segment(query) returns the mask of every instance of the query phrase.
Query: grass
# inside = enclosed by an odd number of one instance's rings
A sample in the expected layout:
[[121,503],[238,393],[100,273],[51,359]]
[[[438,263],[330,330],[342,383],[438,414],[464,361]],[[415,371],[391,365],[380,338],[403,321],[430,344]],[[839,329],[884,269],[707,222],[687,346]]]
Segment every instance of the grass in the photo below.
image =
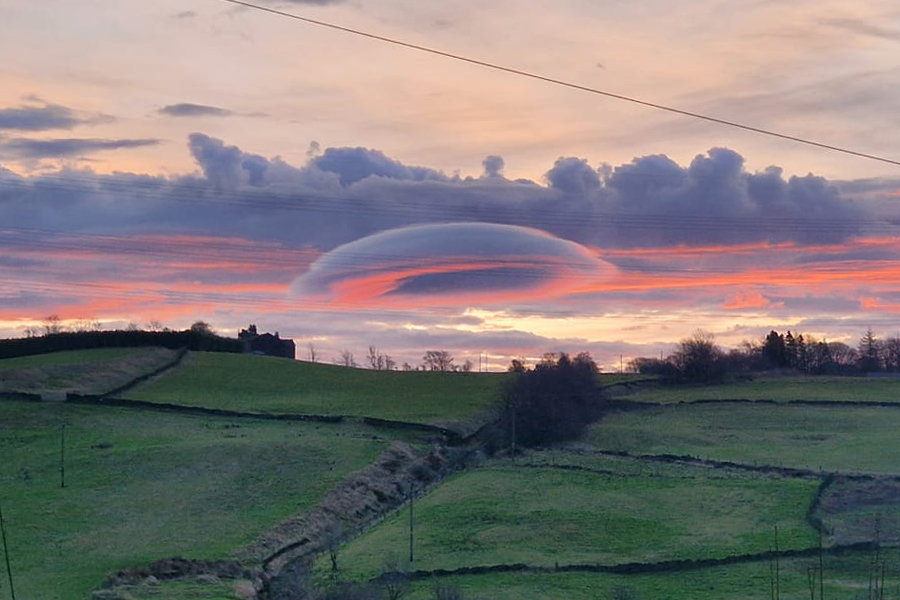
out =
[[[527,468],[497,465],[466,472],[451,478],[415,504],[415,569],[451,569],[468,566],[517,563],[548,567],[554,564],[648,562],[684,558],[709,558],[767,550],[773,525],[778,525],[783,548],[807,547],[815,543],[815,532],[805,521],[805,512],[817,488],[817,482],[801,480],[685,477],[599,476],[593,473],[547,468]],[[405,557],[408,547],[408,513],[404,510],[349,544],[341,552],[341,561],[349,577],[370,577],[379,573],[385,556]]]
[[152,348],[109,348],[58,352],[0,360],[0,391],[15,391],[35,393],[48,392],[75,392],[91,394],[101,394],[125,384],[146,373],[156,370],[174,359],[177,352],[168,349]]
[[688,385],[655,386],[642,389],[626,396],[629,400],[659,403],[674,403],[701,400],[774,400],[780,402],[811,400],[817,401],[886,402],[900,402],[900,379],[882,378],[814,376],[774,377],[761,376],[751,380],[704,386]]
[[[179,555],[201,558],[222,558],[290,515],[311,507],[340,480],[371,462],[387,445],[387,441],[373,436],[373,430],[359,426],[290,423],[198,417],[71,405],[0,402],[0,491],[18,595],[34,600],[72,600],[84,598],[113,570]],[[60,426],[66,424],[66,488],[60,489],[59,462]]]
[[126,397],[145,401],[174,403],[242,411],[359,416],[435,424],[471,422],[491,407],[499,398],[499,389],[505,377],[501,374],[376,371],[302,362],[262,356],[207,353],[194,353],[180,368],[129,392]]
[[590,429],[586,439],[597,448],[643,454],[674,454],[760,465],[773,465],[839,472],[883,474],[900,473],[900,445],[897,441],[897,432],[900,428],[900,410],[886,408],[765,405],[684,405],[656,408],[642,411],[611,414]]
[[[514,573],[445,577],[436,580],[443,584],[457,586],[468,600],[519,600],[523,598],[538,598],[542,600],[765,600],[771,599],[769,562],[757,562],[661,574],[619,575],[584,573]],[[867,599],[868,569],[868,552],[848,557],[825,557],[826,576],[824,583],[826,597],[844,600]],[[807,570],[817,564],[816,559],[787,559],[781,561],[779,582],[782,598],[800,599],[809,597]],[[433,581],[416,581],[405,600],[430,600]],[[893,598],[900,580],[895,570],[889,570],[885,579],[886,598]],[[889,565],[895,565],[900,557],[896,551],[890,551],[885,557]]]
[[134,586],[129,586],[123,590],[136,600],[150,600],[154,599],[171,600],[235,600],[236,596],[234,592],[235,582],[227,580],[222,580],[218,582],[202,583],[195,580],[181,580],[161,581],[152,585],[145,584]]
[[146,349],[140,348],[103,348],[97,349],[64,351],[33,355],[12,358],[0,359],[0,371],[24,368],[38,368],[63,365],[70,365],[95,363],[134,356],[142,353]]

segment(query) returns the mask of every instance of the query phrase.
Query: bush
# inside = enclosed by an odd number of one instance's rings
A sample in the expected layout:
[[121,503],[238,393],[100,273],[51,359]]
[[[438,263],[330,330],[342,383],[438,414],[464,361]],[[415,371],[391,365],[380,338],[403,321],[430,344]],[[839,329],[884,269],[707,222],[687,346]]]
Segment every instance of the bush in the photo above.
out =
[[589,423],[597,419],[605,406],[597,381],[598,370],[596,364],[588,354],[580,354],[573,359],[562,353],[557,359],[546,360],[532,369],[519,372],[503,389],[503,429],[509,437],[509,443],[525,446],[535,446],[578,437]]

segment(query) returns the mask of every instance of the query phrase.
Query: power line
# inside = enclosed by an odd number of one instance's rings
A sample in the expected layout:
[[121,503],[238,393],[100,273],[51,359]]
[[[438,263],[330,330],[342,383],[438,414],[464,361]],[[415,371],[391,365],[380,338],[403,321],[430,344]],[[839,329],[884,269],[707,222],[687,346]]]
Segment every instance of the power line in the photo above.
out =
[[563,80],[548,76],[478,59],[369,32],[295,14],[241,0],[221,0],[229,3],[318,26],[430,54],[556,85],[639,105],[646,107],[767,136],[889,164],[900,166],[900,161],[788,134],[678,108]]

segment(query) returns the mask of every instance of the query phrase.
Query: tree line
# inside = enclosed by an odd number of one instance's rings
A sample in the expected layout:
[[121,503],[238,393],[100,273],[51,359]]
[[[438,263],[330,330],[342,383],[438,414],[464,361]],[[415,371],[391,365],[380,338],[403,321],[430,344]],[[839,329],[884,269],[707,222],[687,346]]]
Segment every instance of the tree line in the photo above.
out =
[[122,330],[101,330],[97,329],[67,330],[59,325],[58,319],[47,318],[43,334],[36,332],[24,338],[0,340],[0,359],[59,351],[119,347],[144,347],[153,346],[175,349],[186,348],[190,350],[236,353],[242,352],[242,344],[240,340],[216,335],[205,322],[199,321],[186,330],[178,331],[162,328],[155,330],[146,330],[135,327]]
[[809,374],[850,375],[884,372],[900,372],[900,337],[896,336],[881,339],[869,328],[853,347],[843,342],[818,340],[812,336],[789,330],[783,333],[773,330],[760,340],[743,342],[739,347],[726,351],[716,344],[712,335],[702,331],[680,341],[673,353],[663,359],[640,357],[632,360],[629,365],[633,372],[659,375],[670,380],[694,382],[709,382],[719,380],[729,374],[771,370],[789,370]]

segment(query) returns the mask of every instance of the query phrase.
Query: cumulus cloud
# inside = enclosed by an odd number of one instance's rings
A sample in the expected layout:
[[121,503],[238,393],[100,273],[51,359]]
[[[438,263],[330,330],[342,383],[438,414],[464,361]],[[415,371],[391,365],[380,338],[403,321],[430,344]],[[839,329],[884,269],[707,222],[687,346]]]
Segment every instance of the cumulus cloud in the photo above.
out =
[[374,176],[387,178],[420,181],[429,180],[444,180],[448,178],[438,171],[429,168],[404,165],[398,161],[389,158],[380,151],[358,147],[354,148],[329,148],[320,156],[314,158],[311,164],[321,170],[337,174],[342,185],[349,186],[362,180]]
[[84,124],[93,124],[112,121],[112,117],[104,115],[83,115],[65,106],[54,104],[45,104],[41,106],[22,106],[14,108],[0,109],[0,130],[39,131],[58,129],[71,129],[76,126]]
[[[324,251],[384,230],[429,223],[469,221],[533,227],[577,243],[604,249],[766,243],[834,244],[877,229],[880,235],[889,235],[893,226],[864,209],[868,204],[847,200],[861,196],[848,190],[876,186],[843,182],[838,186],[818,176],[786,177],[778,167],[748,173],[738,152],[714,148],[683,167],[663,154],[636,158],[626,164],[598,169],[579,157],[559,158],[546,175],[547,185],[489,177],[462,178],[425,167],[408,166],[376,150],[361,148],[329,148],[309,156],[306,164],[293,166],[278,158],[265,158],[201,133],[191,134],[188,145],[201,171],[201,175],[160,178],[121,174],[96,177],[96,185],[87,185],[81,175],[69,186],[66,173],[55,174],[46,192],[43,177],[25,178],[6,195],[53,199],[61,222],[87,219],[97,224],[141,221],[142,226],[204,233],[213,231],[257,239],[273,239],[289,244],[303,243]],[[28,140],[0,139],[0,156],[13,159],[77,155],[95,151],[151,144],[157,140]],[[499,173],[502,157],[489,157],[485,162],[486,173]],[[77,197],[79,214],[65,214],[65,196]],[[116,209],[109,206],[107,189],[116,189]],[[45,214],[32,202],[24,214]],[[879,190],[889,190],[895,182],[878,182]],[[884,207],[894,198],[882,191]],[[215,202],[218,193],[228,202]],[[145,211],[138,220],[135,211]]]
[[496,178],[497,177],[502,177],[502,173],[505,165],[502,157],[494,155],[489,155],[483,160],[482,164],[484,168],[484,177]]
[[0,140],[0,157],[11,160],[33,160],[49,158],[66,158],[82,156],[104,151],[141,147],[159,144],[161,140],[153,139],[81,139],[77,138],[45,139],[12,138]]
[[319,258],[293,285],[294,292],[303,297],[324,297],[343,303],[370,305],[385,300],[392,304],[431,302],[435,299],[462,301],[505,302],[566,294],[577,290],[587,284],[608,278],[615,269],[582,246],[535,229],[514,226],[480,223],[449,223],[406,227],[379,233],[341,246]]
[[165,106],[157,111],[161,114],[173,117],[194,117],[211,116],[222,117],[235,115],[235,113],[229,110],[213,106],[189,103],[178,103]]

